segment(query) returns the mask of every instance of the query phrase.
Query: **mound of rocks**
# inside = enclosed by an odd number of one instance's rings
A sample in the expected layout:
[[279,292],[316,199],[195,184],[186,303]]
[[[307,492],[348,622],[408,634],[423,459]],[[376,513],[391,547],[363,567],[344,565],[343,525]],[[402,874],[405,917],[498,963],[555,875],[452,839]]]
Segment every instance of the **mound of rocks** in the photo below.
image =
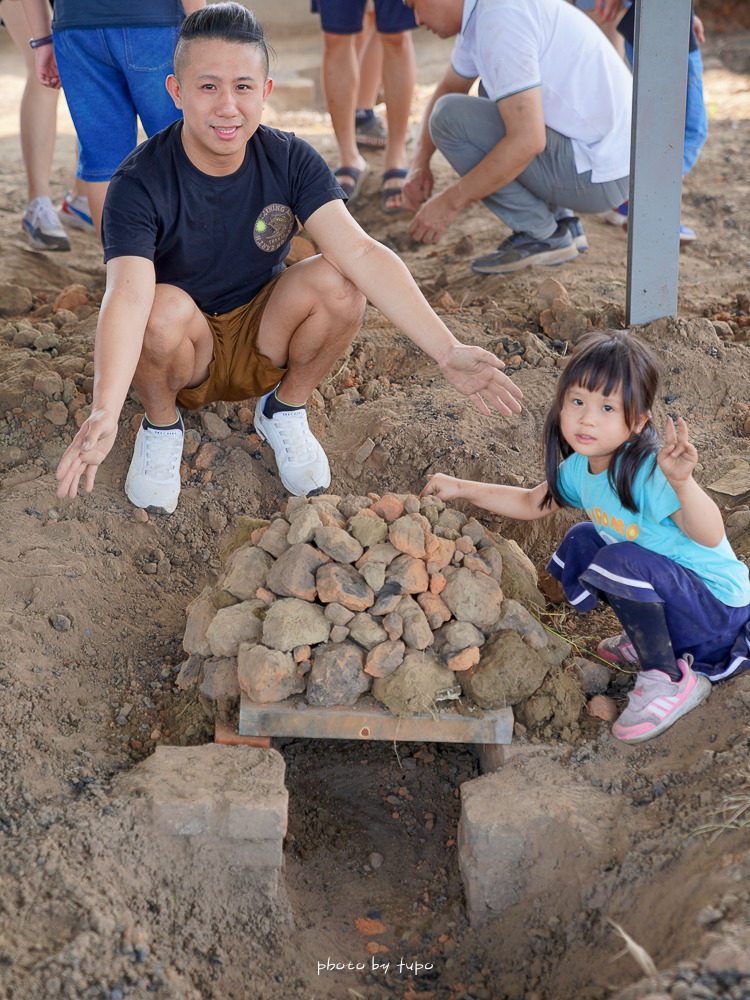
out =
[[189,608],[183,645],[188,655],[177,681],[183,687],[200,682],[203,695],[212,702],[228,703],[242,691],[256,704],[276,703],[302,695],[310,706],[354,705],[368,691],[395,716],[435,711],[443,703],[457,701],[484,709],[523,704],[522,716],[529,725],[547,721],[559,729],[575,721],[583,705],[583,695],[573,675],[557,672],[552,683],[550,672],[570,653],[569,645],[546,631],[527,608],[545,603],[536,585],[536,570],[514,542],[493,533],[435,497],[368,495],[295,497],[268,522],[243,518],[216,584],[205,589]]

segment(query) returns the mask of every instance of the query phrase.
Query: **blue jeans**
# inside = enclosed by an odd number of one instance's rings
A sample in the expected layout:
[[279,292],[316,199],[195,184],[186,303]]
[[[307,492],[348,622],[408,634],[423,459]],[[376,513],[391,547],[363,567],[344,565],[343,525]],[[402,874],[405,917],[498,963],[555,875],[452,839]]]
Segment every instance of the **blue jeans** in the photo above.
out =
[[[683,159],[683,177],[695,165],[708,135],[708,122],[703,93],[703,65],[700,51],[696,49],[688,53],[686,113]],[[632,67],[633,61],[633,47],[626,40],[625,45],[627,57]]]
[[79,141],[78,178],[92,182],[108,181],[121,162],[137,145],[137,117],[150,137],[181,116],[164,86],[166,78],[172,71],[172,58],[179,31],[178,27],[68,29],[54,34],[55,55],[62,84]]
[[[557,220],[567,209],[589,213],[600,213],[619,206],[628,197],[628,177],[604,183],[591,183],[591,171],[577,173],[571,140],[552,129],[546,128],[546,147],[512,182],[482,199],[485,205],[514,232],[526,232],[538,239],[547,239],[557,229]],[[485,97],[476,97],[460,94],[446,94],[436,102],[429,123],[432,140],[460,176],[465,175],[488,154],[506,134],[505,125],[495,102]]]

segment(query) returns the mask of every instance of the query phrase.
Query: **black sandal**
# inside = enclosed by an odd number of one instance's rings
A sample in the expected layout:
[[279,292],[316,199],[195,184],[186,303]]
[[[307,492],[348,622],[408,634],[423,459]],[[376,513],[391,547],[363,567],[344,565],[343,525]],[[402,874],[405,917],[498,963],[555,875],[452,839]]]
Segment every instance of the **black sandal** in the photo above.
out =
[[[388,201],[392,198],[402,194],[402,186],[397,187],[384,187],[381,194],[381,209],[384,214],[395,214],[404,211],[402,204],[396,207],[388,207]],[[397,178],[401,180],[405,179],[408,173],[408,169],[404,168],[395,168],[384,172],[381,178],[383,182]]]

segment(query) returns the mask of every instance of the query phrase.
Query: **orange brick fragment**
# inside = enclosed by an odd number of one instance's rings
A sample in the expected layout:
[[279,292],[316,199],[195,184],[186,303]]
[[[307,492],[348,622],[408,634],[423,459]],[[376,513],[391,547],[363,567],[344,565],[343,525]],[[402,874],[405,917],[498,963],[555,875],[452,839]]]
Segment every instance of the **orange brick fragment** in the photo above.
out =
[[386,928],[382,921],[365,917],[360,917],[355,919],[355,927],[360,933],[367,936],[380,934],[385,932]]

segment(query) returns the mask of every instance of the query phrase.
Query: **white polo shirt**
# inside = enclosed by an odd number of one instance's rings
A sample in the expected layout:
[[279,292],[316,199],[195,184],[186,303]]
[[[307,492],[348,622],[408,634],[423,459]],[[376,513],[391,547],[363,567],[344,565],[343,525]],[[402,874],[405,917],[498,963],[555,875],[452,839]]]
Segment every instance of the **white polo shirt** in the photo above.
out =
[[457,74],[470,80],[480,76],[489,97],[495,101],[540,86],[545,124],[571,140],[578,173],[591,170],[591,182],[600,183],[628,176],[630,168],[630,143],[632,91],[632,75],[600,29],[588,17],[565,0],[464,0],[462,27],[454,45],[450,64]]

